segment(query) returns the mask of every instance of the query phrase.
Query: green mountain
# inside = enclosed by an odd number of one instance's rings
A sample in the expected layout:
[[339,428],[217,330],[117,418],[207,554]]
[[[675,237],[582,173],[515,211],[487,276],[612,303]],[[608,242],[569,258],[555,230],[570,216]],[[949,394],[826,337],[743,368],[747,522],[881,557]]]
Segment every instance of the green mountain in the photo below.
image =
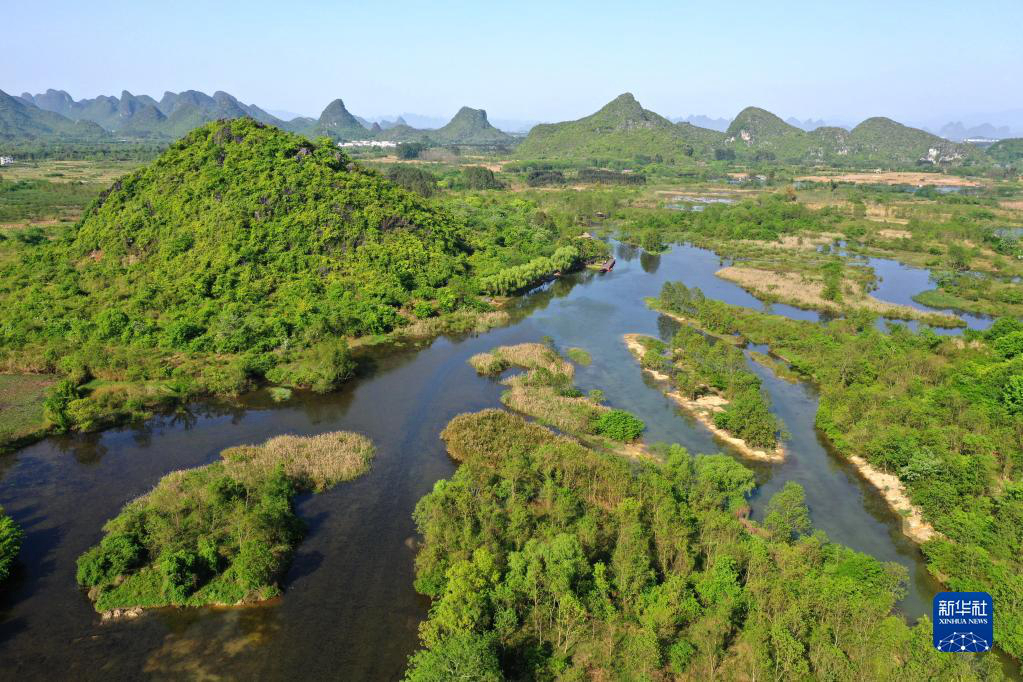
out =
[[[78,224],[63,239],[42,243],[18,262],[0,263],[0,307],[4,312],[0,357],[43,350],[96,376],[110,376],[123,361],[136,368],[133,381],[165,379],[173,373],[191,386],[212,392],[237,391],[238,382],[276,369],[276,380],[331,387],[335,382],[314,372],[348,370],[334,349],[344,336],[386,332],[400,323],[399,308],[417,299],[436,298],[452,276],[467,272],[468,255],[456,222],[420,197],[353,163],[332,144],[320,145],[246,117],[204,125],[174,144],[155,161],[120,179],[89,207]],[[295,375],[291,364],[311,348],[320,348],[313,375]],[[237,363],[224,375],[224,361]]]
[[318,120],[318,132],[339,139],[360,139],[366,137],[367,130],[346,108],[341,99],[334,99],[324,110]]
[[794,164],[827,163],[838,165],[862,165],[911,166],[927,164],[958,165],[983,161],[983,154],[972,146],[948,141],[934,135],[881,118],[868,119],[851,131],[826,126],[807,133],[763,109],[750,106],[739,113],[723,134],[686,123],[674,124],[653,112],[643,109],[631,94],[625,93],[592,115],[575,121],[535,126],[514,154],[521,159],[555,159],[577,161],[632,160],[638,157],[659,158],[678,163],[690,158],[703,161],[734,156],[738,162],[774,161]]
[[750,146],[759,145],[775,141],[780,138],[797,137],[803,134],[802,130],[786,122],[774,114],[763,109],[755,107],[747,107],[738,114],[728,127],[725,134],[727,138],[743,142]]
[[510,142],[513,138],[490,124],[485,110],[462,107],[446,125],[435,131],[431,131],[431,137],[443,143],[456,144],[498,144]]
[[1007,164],[1016,164],[1023,160],[1023,138],[1010,138],[1001,140],[987,148],[986,152],[988,156],[1000,163]]
[[909,127],[884,117],[875,117],[866,120],[855,127],[848,135],[848,155],[870,161],[903,163],[907,164],[925,160],[935,164],[958,164],[969,159],[976,159],[982,157],[982,153],[973,146],[949,141],[925,131]]
[[593,114],[575,121],[535,125],[514,153],[521,159],[626,159],[641,156],[666,158],[678,161],[690,156],[706,154],[713,143],[723,137],[720,133],[699,128],[688,123],[676,124],[653,112],[643,108],[631,93],[624,93]]
[[378,126],[379,130],[375,130],[377,139],[397,141],[419,141],[437,144],[491,145],[511,143],[514,138],[490,124],[485,110],[462,107],[450,121],[439,129],[417,129],[408,125],[400,118],[388,128]]
[[94,141],[106,139],[110,136],[99,126],[94,123],[81,121],[75,122],[57,113],[46,111],[26,102],[23,98],[15,97],[0,90],[0,140],[21,142],[28,141]]
[[278,122],[274,124],[284,129],[313,138],[325,136],[337,141],[345,141],[366,139],[372,137],[370,131],[362,125],[359,119],[348,111],[341,99],[334,99],[323,111],[318,119],[300,117],[287,122]]

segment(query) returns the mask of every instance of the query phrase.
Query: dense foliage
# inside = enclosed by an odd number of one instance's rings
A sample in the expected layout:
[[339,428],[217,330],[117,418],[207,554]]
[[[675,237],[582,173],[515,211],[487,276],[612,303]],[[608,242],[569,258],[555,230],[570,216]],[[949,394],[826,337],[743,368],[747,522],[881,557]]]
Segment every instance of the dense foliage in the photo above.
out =
[[0,293],[7,311],[0,334],[0,344],[8,352],[41,345],[51,357],[79,353],[78,364],[103,366],[107,357],[96,348],[109,345],[202,353],[265,353],[284,348],[304,348],[325,337],[387,331],[399,322],[395,309],[417,295],[431,296],[451,278],[464,270],[464,248],[451,220],[371,173],[352,167],[340,151],[244,119],[205,126],[171,148],[159,161],[122,179],[96,202],[76,228],[57,244],[26,252],[21,262],[3,270]]
[[542,256],[519,265],[506,268],[482,280],[483,289],[491,293],[504,295],[515,292],[555,274],[569,271],[579,263],[580,251],[574,246],[569,245],[560,247],[550,256]]
[[595,421],[593,428],[596,433],[617,441],[627,443],[637,440],[645,428],[644,422],[634,415],[624,410],[615,409],[603,413]]
[[1000,646],[1015,657],[1023,656],[1023,534],[1023,483],[1021,479],[1023,439],[1023,323],[1004,317],[978,339],[975,332],[966,332],[970,343],[942,337],[927,329],[915,334],[900,326],[888,334],[875,329],[871,315],[858,313],[825,325],[795,321],[705,299],[697,289],[689,290],[688,303],[681,307],[671,293],[681,285],[674,285],[659,305],[690,317],[702,326],[719,333],[738,333],[756,343],[768,344],[796,370],[812,378],[821,390],[817,424],[842,454],[861,456],[879,469],[897,475],[940,536],[922,545],[931,569],[951,590],[988,590],[1002,606],[996,615]]
[[304,438],[283,435],[258,446],[239,446],[223,451],[222,460],[199,468],[166,474],[154,490],[126,505],[120,514],[105,525],[106,536],[78,559],[77,582],[89,589],[97,610],[141,606],[227,604],[266,599],[279,593],[278,581],[303,533],[302,521],[294,514],[290,500],[301,490],[323,490],[366,471],[374,449],[368,440],[358,434],[339,432]]
[[502,183],[496,179],[493,170],[480,166],[469,166],[462,170],[464,186],[471,190],[503,189]]
[[414,166],[403,164],[396,164],[387,170],[386,177],[396,185],[410,191],[414,191],[424,197],[431,197],[436,192],[436,179],[430,172]]
[[8,516],[0,506],[0,584],[2,584],[9,574],[13,563],[19,551],[24,534],[18,525]]
[[451,480],[442,481],[416,506],[415,519],[426,541],[417,558],[417,589],[434,600],[429,619],[419,628],[424,649],[411,658],[406,680],[593,679],[826,679],[839,680],[974,679],[998,664],[990,657],[940,655],[929,645],[930,627],[926,619],[912,629],[891,612],[905,578],[903,569],[831,543],[821,534],[807,535],[804,507],[790,488],[774,501],[769,529],[736,516],[754,485],[752,473],[725,455],[690,457],[681,446],[666,448],[666,464],[632,464],[621,458],[603,455],[502,411],[456,416],[441,435],[460,466]]

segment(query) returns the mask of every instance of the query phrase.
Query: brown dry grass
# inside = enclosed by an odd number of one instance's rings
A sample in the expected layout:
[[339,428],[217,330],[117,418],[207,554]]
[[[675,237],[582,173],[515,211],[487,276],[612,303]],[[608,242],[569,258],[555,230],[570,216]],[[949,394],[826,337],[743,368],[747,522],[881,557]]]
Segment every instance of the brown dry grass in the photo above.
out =
[[861,184],[905,184],[918,186],[933,185],[972,187],[979,186],[980,183],[969,179],[933,173],[888,171],[876,173],[850,173],[831,175],[809,175],[796,178],[797,181],[825,182],[831,181]]
[[728,266],[715,272],[718,277],[737,284],[755,295],[806,308],[839,312],[844,308],[869,310],[883,316],[898,319],[929,319],[946,318],[950,321],[957,320],[955,316],[941,313],[920,311],[912,307],[883,301],[858,291],[855,283],[847,279],[842,284],[843,299],[840,303],[823,298],[824,285],[823,281],[792,272],[779,272],[747,267]]
[[[511,320],[510,315],[504,311],[477,312],[460,310],[444,316],[416,320],[395,332],[394,336],[399,338],[418,339],[432,338],[444,333],[482,333],[496,327],[507,325]],[[352,345],[361,345],[358,340],[353,340]],[[369,337],[359,337],[364,340]]]
[[880,236],[891,239],[909,239],[913,236],[911,232],[906,230],[888,229],[883,229],[878,232]]
[[528,370],[544,369],[554,374],[559,374],[572,377],[574,373],[574,368],[572,364],[557,354],[554,350],[543,344],[537,343],[525,343],[515,345],[498,347],[488,352],[477,354],[471,357],[468,361],[480,374],[487,375],[497,374],[512,366]]
[[816,250],[818,246],[831,243],[837,239],[841,239],[845,236],[838,233],[823,232],[815,235],[804,234],[798,235],[784,235],[778,241],[755,240],[736,240],[740,244],[774,249],[795,250]]
[[592,421],[610,409],[584,397],[571,397],[562,395],[553,387],[536,383],[531,374],[527,373],[509,378],[504,382],[509,388],[501,396],[502,403],[513,410],[534,417],[541,422],[573,435],[581,435],[590,433]]
[[367,437],[353,432],[337,431],[311,436],[284,435],[275,437],[258,446],[237,446],[223,451],[222,456],[227,466],[246,477],[265,478],[278,464],[283,465],[286,475],[300,481],[309,489],[321,491],[340,482],[353,479],[366,471],[375,451],[373,444]]

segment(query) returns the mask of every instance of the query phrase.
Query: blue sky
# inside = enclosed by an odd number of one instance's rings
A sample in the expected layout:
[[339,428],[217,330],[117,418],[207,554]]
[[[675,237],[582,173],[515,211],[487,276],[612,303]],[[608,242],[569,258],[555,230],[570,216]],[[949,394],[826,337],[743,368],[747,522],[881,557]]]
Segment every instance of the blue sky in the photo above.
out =
[[782,115],[856,121],[871,115],[886,115],[912,122],[941,122],[971,113],[1023,109],[1023,3],[1019,0],[843,2],[698,2],[631,1],[407,2],[248,1],[244,2],[133,2],[33,0],[5,6],[0,89],[15,94],[52,87],[67,90],[76,98],[128,91],[159,96],[166,90],[224,90],[263,107],[316,115],[331,100],[340,96],[353,112],[367,116],[407,111],[448,117],[462,105],[486,108],[493,119],[561,120],[588,114],[621,92],[632,91],[645,107],[672,116],[700,113],[729,118],[746,105],[758,105]]

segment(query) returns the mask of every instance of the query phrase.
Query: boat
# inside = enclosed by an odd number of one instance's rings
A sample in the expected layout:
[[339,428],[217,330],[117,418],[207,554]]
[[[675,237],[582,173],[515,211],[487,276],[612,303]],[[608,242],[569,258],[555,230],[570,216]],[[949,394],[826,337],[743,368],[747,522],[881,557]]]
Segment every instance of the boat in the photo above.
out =
[[610,272],[613,268],[616,263],[616,259],[612,258],[607,261],[601,266],[600,271],[603,272]]

